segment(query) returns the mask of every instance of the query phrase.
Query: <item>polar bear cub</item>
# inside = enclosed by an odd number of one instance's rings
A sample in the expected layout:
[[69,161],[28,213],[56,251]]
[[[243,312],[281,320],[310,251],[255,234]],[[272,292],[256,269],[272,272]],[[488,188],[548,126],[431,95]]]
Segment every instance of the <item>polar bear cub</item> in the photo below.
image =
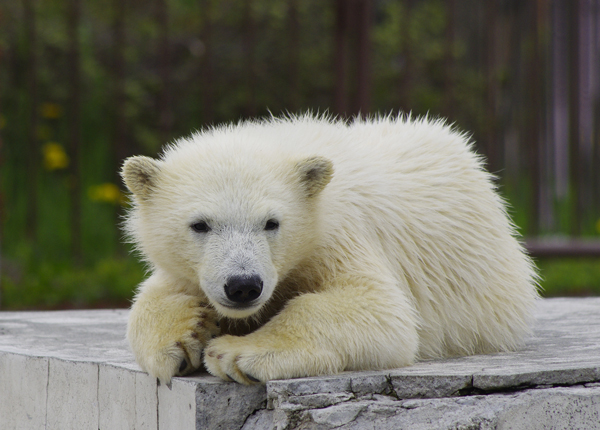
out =
[[138,156],[127,159],[121,173],[134,198],[125,229],[151,267],[152,274],[139,287],[128,321],[127,337],[140,367],[165,383],[204,366],[211,374],[248,385],[269,380],[335,373],[346,370],[388,369],[411,365],[415,360],[514,350],[527,334],[530,313],[538,296],[535,269],[515,237],[515,230],[482,162],[467,138],[438,120],[383,117],[369,120],[358,119],[350,124],[330,118],[307,116],[244,122],[205,130],[168,146],[159,159]]

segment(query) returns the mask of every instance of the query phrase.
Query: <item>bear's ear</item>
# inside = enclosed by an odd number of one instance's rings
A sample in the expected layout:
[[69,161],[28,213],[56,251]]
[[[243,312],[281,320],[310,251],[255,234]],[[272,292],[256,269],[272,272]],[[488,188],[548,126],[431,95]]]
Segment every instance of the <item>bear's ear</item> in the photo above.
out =
[[330,181],[333,175],[333,163],[329,160],[323,157],[316,156],[304,159],[296,164],[295,168],[299,175],[301,183],[308,197],[316,196]]
[[126,186],[134,195],[143,199],[147,198],[156,184],[157,176],[160,170],[159,163],[158,161],[146,156],[134,156],[125,160],[121,171],[121,175]]

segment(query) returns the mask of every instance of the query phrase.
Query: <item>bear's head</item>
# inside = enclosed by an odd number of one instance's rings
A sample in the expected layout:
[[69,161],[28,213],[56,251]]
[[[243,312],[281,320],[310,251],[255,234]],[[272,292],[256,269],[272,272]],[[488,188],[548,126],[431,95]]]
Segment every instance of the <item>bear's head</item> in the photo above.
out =
[[312,253],[320,234],[319,195],[332,178],[333,166],[328,159],[318,156],[295,158],[238,148],[227,150],[215,147],[192,145],[188,143],[169,148],[160,160],[139,156],[128,158],[122,167],[122,178],[133,196],[133,206],[126,220],[126,231],[149,263],[156,269],[165,271],[175,278],[183,278],[199,286],[218,312],[227,317],[244,318],[256,313],[274,294],[277,283],[292,269]]

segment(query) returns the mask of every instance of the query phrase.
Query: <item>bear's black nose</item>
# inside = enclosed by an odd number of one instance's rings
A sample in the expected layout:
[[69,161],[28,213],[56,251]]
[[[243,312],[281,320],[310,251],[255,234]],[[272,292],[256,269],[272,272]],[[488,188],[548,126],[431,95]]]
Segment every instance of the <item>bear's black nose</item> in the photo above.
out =
[[248,277],[238,276],[234,276],[228,279],[227,283],[225,285],[225,291],[228,299],[236,303],[247,303],[256,299],[261,295],[263,283],[260,277],[256,275],[253,275]]

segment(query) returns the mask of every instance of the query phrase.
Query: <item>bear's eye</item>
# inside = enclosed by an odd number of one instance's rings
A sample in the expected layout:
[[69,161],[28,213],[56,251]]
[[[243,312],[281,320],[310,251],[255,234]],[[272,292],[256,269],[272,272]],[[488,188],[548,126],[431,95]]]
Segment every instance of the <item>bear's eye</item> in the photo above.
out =
[[210,231],[210,228],[206,222],[202,221],[201,221],[191,225],[191,228],[196,232],[201,233],[205,233]]
[[266,221],[266,223],[264,229],[268,231],[270,231],[277,230],[279,227],[279,222],[273,219]]

